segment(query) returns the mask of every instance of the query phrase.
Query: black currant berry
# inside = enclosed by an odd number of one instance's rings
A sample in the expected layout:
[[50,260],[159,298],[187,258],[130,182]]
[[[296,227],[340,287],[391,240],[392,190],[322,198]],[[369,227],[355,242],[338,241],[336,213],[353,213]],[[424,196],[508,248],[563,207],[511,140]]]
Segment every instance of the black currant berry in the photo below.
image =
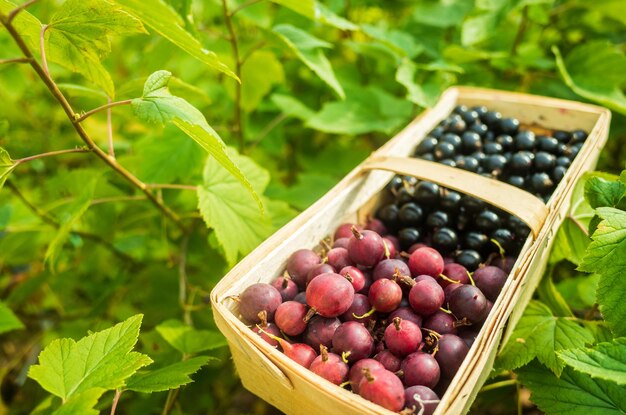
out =
[[438,143],[437,139],[429,136],[429,137],[424,138],[417,146],[414,154],[417,156],[433,152],[435,148],[435,147]]
[[556,164],[556,157],[552,154],[547,152],[541,151],[535,154],[534,167],[536,171],[546,171],[550,170],[554,168]]
[[458,239],[457,235],[455,231],[446,227],[438,229],[433,233],[432,240],[432,244],[434,248],[443,253],[446,253],[452,251],[457,247],[458,243]]
[[[434,159],[439,160],[445,159],[453,157],[456,152],[456,150],[453,144],[448,142],[440,142],[436,145],[432,154],[434,155]],[[429,153],[422,155],[427,156],[431,154]]]
[[398,213],[397,218],[401,226],[408,227],[417,227],[421,225],[424,219],[424,213],[422,208],[417,204],[413,202],[403,204]]
[[504,118],[500,120],[499,125],[499,129],[502,133],[512,135],[516,134],[518,130],[520,125],[519,120],[518,120],[514,118]]
[[439,194],[439,186],[433,182],[421,181],[415,188],[414,195],[414,199],[419,203],[425,206],[429,206],[434,205],[438,202]]
[[482,262],[482,257],[476,250],[466,249],[458,252],[455,258],[455,262],[465,267],[469,271],[471,272],[478,268],[478,267]]
[[535,147],[536,143],[536,139],[535,134],[531,131],[520,131],[515,137],[515,146],[516,150],[521,151],[532,151]]

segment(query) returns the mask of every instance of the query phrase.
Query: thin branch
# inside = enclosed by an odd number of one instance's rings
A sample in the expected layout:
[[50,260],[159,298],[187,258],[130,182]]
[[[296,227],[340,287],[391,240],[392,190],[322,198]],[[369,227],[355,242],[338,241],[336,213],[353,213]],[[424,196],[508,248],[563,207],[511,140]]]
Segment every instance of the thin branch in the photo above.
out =
[[522,14],[520,24],[512,45],[511,51],[511,55],[517,55],[517,49],[519,45],[523,39],[528,26],[528,6],[524,6],[522,10]]
[[195,191],[197,190],[197,186],[190,185],[176,184],[146,184],[147,187],[153,189],[175,189],[188,190]]
[[187,268],[187,259],[188,247],[190,236],[191,235],[187,234],[182,238],[180,250],[180,257],[178,266],[179,276],[179,303],[184,313],[184,320],[185,324],[192,325],[190,311],[187,310],[187,298],[188,280],[186,266]]
[[264,39],[251,47],[241,59],[240,63],[242,67],[246,62],[254,53],[255,52],[265,46],[267,42]]
[[92,151],[91,149],[83,148],[78,148],[74,149],[71,149],[55,151],[44,153],[38,154],[23,158],[15,160],[15,164],[19,164],[42,158],[67,154],[76,153],[87,153]]
[[505,380],[493,383],[485,386],[481,388],[479,392],[481,393],[503,387],[512,386],[517,384],[517,381],[514,379],[507,379],[509,380]]
[[124,391],[120,389],[116,389],[116,390],[112,405],[110,415],[115,415],[115,414],[119,399],[120,399],[121,395],[123,392]]
[[29,0],[11,11],[7,17],[7,22],[10,24],[13,20],[19,13],[38,1],[39,0]]
[[94,153],[120,175],[137,188],[142,191],[154,206],[158,209],[180,229],[184,232],[187,231],[184,225],[175,212],[174,212],[154,195],[146,186],[146,185],[101,149],[95,143],[76,119],[80,117],[75,113],[67,100],[56,84],[40,64],[35,60],[29,48],[24,41],[22,37],[16,30],[14,26],[7,22],[6,17],[0,14],[0,21],[6,28],[24,55],[31,60],[30,64],[55,98],[60,104],[69,119],[70,119],[75,130],[80,137]]
[[101,198],[97,199],[93,199],[91,203],[92,206],[95,205],[106,203],[114,202],[133,201],[141,201],[146,200],[146,197],[141,195],[137,195],[135,196],[121,196]]
[[4,64],[17,63],[29,63],[31,59],[27,58],[23,58],[19,57],[21,58],[14,58],[4,59],[0,59],[0,65]]
[[[46,76],[50,77],[45,50],[45,33],[48,27],[49,26],[45,24],[41,26],[40,35],[40,50],[42,63],[44,72]],[[8,25],[7,28],[8,30]],[[31,64],[32,66],[32,61]]]
[[[112,114],[112,107],[108,107],[107,110],[107,122],[108,144],[108,150],[109,156],[115,159],[115,153],[113,141],[113,137]],[[108,103],[108,104],[112,104],[112,101],[110,97],[107,97]]]
[[268,123],[264,128],[257,136],[253,141],[252,146],[253,147],[257,145],[275,128],[286,119],[289,117],[285,114],[281,113]]
[[[241,80],[241,71],[242,65],[240,57],[238,41],[232,20],[232,15],[229,11],[228,7],[227,0],[222,0],[224,18],[227,29],[229,33],[229,39],[233,55],[233,59],[235,63],[235,73],[240,80]],[[234,125],[234,130],[238,137],[239,146],[239,150],[242,154],[245,149],[245,140],[242,115],[242,81],[236,83],[235,88]]]
[[175,389],[170,389],[167,396],[166,402],[164,408],[162,412],[162,415],[169,415],[170,412],[173,407],[180,390],[179,388]]
[[99,107],[93,109],[85,113],[79,117],[75,119],[76,120],[74,121],[79,123],[83,121],[90,116],[103,110],[111,108],[116,106],[127,105],[131,104],[132,101],[133,100],[129,99],[127,100],[112,102],[110,102],[106,104]]
[[[44,222],[53,227],[58,229],[62,225],[53,216],[31,203],[11,181],[7,181],[6,184],[9,189],[13,192],[18,199],[36,215],[41,218]],[[102,245],[112,253],[121,259],[126,261],[134,265],[136,265],[134,258],[119,250],[108,241],[98,235],[87,232],[79,231],[72,231],[72,233],[79,236],[93,241]]]
[[237,7],[230,12],[230,16],[232,17],[233,16],[240,11],[250,6],[263,1],[264,0],[250,0]]

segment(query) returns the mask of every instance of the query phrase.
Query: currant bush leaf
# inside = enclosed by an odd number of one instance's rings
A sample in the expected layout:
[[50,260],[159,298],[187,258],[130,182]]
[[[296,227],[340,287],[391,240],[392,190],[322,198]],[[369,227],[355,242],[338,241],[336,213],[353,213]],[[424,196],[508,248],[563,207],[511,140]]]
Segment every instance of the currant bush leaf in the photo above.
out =
[[225,337],[220,332],[205,330],[199,330],[184,324],[177,320],[167,320],[156,327],[157,332],[173,347],[184,354],[193,354],[222,347],[227,344]]
[[310,19],[315,19],[315,12],[316,2],[313,0],[269,0],[272,2],[280,5],[289,9],[301,15]]
[[626,74],[621,70],[626,64],[626,55],[618,47],[607,42],[597,41],[593,42],[586,42],[576,47],[569,52],[568,56],[564,60],[557,46],[551,47],[556,59],[556,63],[562,78],[567,86],[578,95],[601,104],[626,115],[626,97],[619,86],[626,81]]
[[359,26],[334,13],[322,3],[312,0],[269,0],[272,2],[287,8],[311,20],[332,26],[342,30],[348,30],[353,31],[359,29]]
[[[269,215],[261,213],[252,199],[247,195],[244,187],[236,180],[219,164],[210,158],[205,165],[202,185],[198,190],[198,207],[207,226],[215,230],[216,237],[223,247],[227,261],[232,265],[237,262],[238,257],[251,251],[274,230]],[[269,173],[247,157],[239,155],[230,148],[228,152],[232,160],[240,166],[243,173],[248,179],[253,189],[259,194],[263,193],[269,181]]]
[[[13,19],[12,24],[24,39],[29,46],[38,52],[40,52],[39,41],[40,32],[42,24],[37,18],[26,10],[23,10]],[[7,15],[18,6],[16,3],[6,0],[0,0],[0,13]]]
[[94,388],[74,395],[65,402],[57,409],[51,415],[96,415],[100,414],[100,411],[94,408],[98,402],[99,399],[105,391],[98,388]]
[[605,207],[616,207],[626,192],[626,185],[618,180],[617,176],[612,180],[608,180],[602,177],[591,177],[585,184],[585,196],[592,208]]
[[609,326],[616,336],[626,336],[626,303],[623,299],[623,294],[626,290],[626,254],[626,212],[618,209],[606,207],[596,209],[597,214],[602,219],[592,237],[593,241],[589,246],[587,253],[578,269],[584,272],[596,273],[600,275],[600,279],[596,295],[600,310]]
[[168,84],[171,78],[171,72],[160,70],[149,76],[145,83],[142,97],[133,99],[131,105],[136,116],[144,122],[162,124],[172,123],[196,142],[247,189],[257,204],[257,209],[262,209],[262,203],[258,194],[237,165],[227,153],[225,144],[217,133],[207,122],[202,113],[187,101],[179,97],[172,95],[168,88]]
[[136,315],[108,329],[88,335],[77,342],[69,338],[53,340],[39,355],[39,364],[31,367],[29,373],[29,377],[35,380],[47,391],[65,400],[83,392],[95,389],[103,391],[110,390],[124,386],[124,381],[142,367],[153,362],[149,357],[140,353],[132,351],[137,341],[143,315]]
[[305,121],[312,117],[315,112],[293,96],[275,93],[271,97],[272,102],[286,115],[292,117]]
[[306,126],[320,131],[337,134],[347,134],[354,135],[377,131],[389,134],[405,122],[411,116],[411,104],[405,100],[398,99],[379,89],[373,87],[366,89],[351,89],[345,100],[325,103],[320,111],[307,121]]
[[151,371],[140,371],[127,380],[125,389],[145,393],[150,393],[164,391],[177,388],[193,381],[190,376],[199,370],[211,360],[218,360],[208,356],[199,356]]
[[332,44],[326,42],[314,37],[306,32],[288,24],[282,24],[274,27],[273,32],[277,34],[296,55],[299,59],[315,73],[342,98],[346,98],[342,87],[336,77],[330,63],[322,51],[323,48],[332,48]]
[[626,385],[626,338],[619,338],[610,342],[597,344],[592,348],[571,349],[558,352],[559,357],[569,366],[578,371],[589,375],[594,378],[598,378],[611,381],[621,385]]
[[25,328],[21,321],[17,318],[10,308],[4,303],[0,301],[0,334],[14,330]]
[[626,395],[624,387],[599,379],[593,379],[587,375],[577,372],[570,368],[566,367],[560,377],[556,377],[546,368],[537,364],[531,364],[517,372],[520,382],[531,390],[531,400],[543,411],[549,415],[616,415],[626,413]]
[[121,35],[133,33],[146,33],[140,21],[109,1],[95,0],[66,0],[53,15],[45,34],[46,48],[48,59],[63,66],[71,71],[80,73],[95,84],[102,88],[110,97],[114,97],[114,87],[111,76],[99,61],[111,51],[111,38],[116,35]]
[[187,53],[210,67],[238,80],[237,76],[228,66],[221,62],[215,53],[204,48],[200,42],[188,32],[184,28],[185,24],[180,15],[162,0],[155,0],[147,2],[142,0],[115,0],[116,3],[122,6],[124,10],[131,14],[172,43]]
[[532,300],[529,304],[514,330],[509,340],[500,353],[496,364],[498,368],[509,370],[515,369],[525,365],[536,358],[556,374],[560,374],[564,366],[555,353],[560,350],[581,347],[594,341],[593,337],[585,328],[568,318],[562,317],[555,317],[547,306],[540,302]]
[[9,153],[4,149],[0,146],[0,189],[1,191],[3,186],[10,174],[16,166],[14,162],[10,157]]

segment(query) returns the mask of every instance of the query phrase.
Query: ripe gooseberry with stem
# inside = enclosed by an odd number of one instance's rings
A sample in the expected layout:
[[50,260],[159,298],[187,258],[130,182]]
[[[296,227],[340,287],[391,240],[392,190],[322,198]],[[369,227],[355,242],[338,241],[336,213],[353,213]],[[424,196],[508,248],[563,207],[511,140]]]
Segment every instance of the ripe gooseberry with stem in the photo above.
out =
[[404,388],[402,383],[398,377],[393,373],[385,369],[372,372],[367,367],[363,371],[363,378],[359,385],[359,395],[366,399],[387,409],[393,411],[400,411],[404,406],[405,401]]
[[237,299],[239,304],[239,312],[245,320],[251,323],[260,323],[259,312],[266,311],[268,320],[273,321],[275,311],[282,302],[282,297],[278,290],[271,285],[266,283],[257,283],[249,286],[243,292]]
[[438,277],[443,272],[444,266],[443,256],[436,250],[429,247],[421,247],[410,254],[408,265],[412,276],[424,275],[428,275],[434,278]]
[[260,324],[253,327],[252,330],[259,335],[262,339],[273,347],[278,347],[278,342],[269,336],[266,332],[274,336],[281,336],[280,329],[274,324],[267,322],[267,312],[264,310],[259,313]]
[[386,369],[381,362],[373,359],[367,358],[366,359],[362,359],[353,364],[350,369],[348,377],[353,393],[359,393],[359,385],[364,376],[362,371],[366,368],[373,372]]
[[320,344],[320,355],[313,360],[309,368],[313,372],[334,384],[339,385],[345,381],[349,372],[349,366],[342,360],[341,356],[333,353],[329,353],[327,348]]
[[351,230],[353,235],[350,239],[348,247],[348,252],[351,259],[354,263],[364,266],[371,267],[377,264],[385,255],[385,245],[380,235],[373,231],[366,230],[360,231],[355,227],[353,226]]
[[400,370],[401,366],[402,359],[394,354],[388,349],[384,349],[375,355],[374,359],[378,361],[388,370],[394,373],[398,372]]
[[311,308],[305,319],[307,321],[316,313],[326,317],[335,317],[341,315],[349,308],[353,301],[355,292],[351,283],[341,275],[333,273],[325,273],[314,278],[307,287],[306,292],[306,299]]
[[465,342],[459,337],[453,334],[447,334],[441,336],[438,338],[436,350],[434,356],[440,368],[441,373],[447,378],[452,378],[457,372],[469,350]]
[[352,285],[355,291],[356,292],[360,292],[365,287],[366,283],[366,278],[364,273],[359,268],[352,266],[346,266],[339,271],[339,275],[344,276]]
[[480,323],[486,318],[488,311],[487,299],[481,291],[480,289],[472,285],[465,284],[451,292],[449,300],[449,307],[453,314],[459,319],[466,319],[472,323]]
[[436,393],[431,389],[425,386],[419,385],[411,386],[405,389],[405,407],[412,410],[414,414],[425,415],[432,415],[440,401],[440,400]]
[[277,308],[274,321],[277,326],[288,336],[296,336],[304,332],[308,324],[304,320],[307,313],[307,308],[305,305],[295,301],[288,301],[283,303]]
[[341,324],[340,320],[337,318],[328,318],[320,316],[314,316],[308,323],[308,325],[303,336],[304,342],[317,350],[321,344],[327,347],[331,347],[333,336],[336,330]]
[[317,356],[317,354],[313,348],[306,344],[300,343],[290,343],[286,340],[266,332],[261,328],[259,326],[259,331],[264,333],[271,338],[277,341],[283,350],[284,354],[295,362],[308,369],[313,361]]
[[426,276],[418,276],[419,280],[416,282],[410,279],[402,280],[407,282],[411,287],[408,298],[411,306],[415,312],[423,316],[431,315],[441,308],[444,302],[445,298],[444,290],[441,287],[433,278]]
[[325,261],[330,265],[336,270],[340,270],[345,267],[349,266],[354,265],[348,254],[348,249],[339,247],[341,248],[333,248],[329,250],[326,256]]
[[293,300],[299,291],[297,284],[293,281],[287,272],[285,272],[284,275],[277,278],[273,281],[271,285],[278,290],[281,295],[283,302]]
[[395,317],[385,330],[384,335],[384,339],[385,343],[391,352],[399,356],[406,356],[416,351],[422,339],[421,331],[419,326],[412,322],[407,320],[403,320],[399,317]]
[[332,339],[333,352],[339,354],[350,363],[369,357],[372,353],[374,349],[374,340],[370,333],[364,325],[358,322],[349,321],[340,325],[335,332]]
[[381,279],[373,282],[369,289],[368,298],[372,306],[372,308],[368,312],[360,316],[354,316],[358,318],[365,318],[377,311],[388,313],[398,308],[402,300],[402,289],[395,281],[388,279]]
[[437,360],[430,354],[419,351],[407,356],[401,363],[401,370],[403,371],[404,375],[403,379],[405,386],[423,385],[433,389],[436,386],[440,378],[440,369]]

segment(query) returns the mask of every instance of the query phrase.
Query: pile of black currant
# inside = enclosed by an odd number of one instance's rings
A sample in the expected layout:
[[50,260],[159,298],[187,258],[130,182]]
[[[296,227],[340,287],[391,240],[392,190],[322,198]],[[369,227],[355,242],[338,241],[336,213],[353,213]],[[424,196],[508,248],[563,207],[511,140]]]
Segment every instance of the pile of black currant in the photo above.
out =
[[550,134],[537,134],[529,128],[523,128],[516,118],[505,118],[498,112],[488,110],[485,106],[468,107],[461,104],[454,109],[452,114],[440,122],[417,147],[414,153],[415,157],[437,162],[495,178],[533,193],[546,202],[586,140],[588,134],[583,130],[566,131],[555,131]]

